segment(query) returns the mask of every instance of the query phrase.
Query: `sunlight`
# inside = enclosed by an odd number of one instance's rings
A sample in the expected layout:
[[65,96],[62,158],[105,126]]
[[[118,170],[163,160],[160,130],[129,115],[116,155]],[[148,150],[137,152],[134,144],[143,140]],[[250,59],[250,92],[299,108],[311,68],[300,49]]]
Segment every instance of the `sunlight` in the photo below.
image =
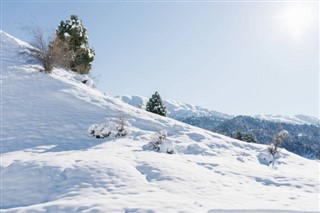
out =
[[285,31],[289,33],[296,38],[300,38],[304,36],[306,32],[312,25],[313,18],[316,16],[315,11],[312,7],[308,7],[307,5],[299,3],[293,3],[295,4],[291,4],[287,7],[282,10],[280,15],[279,15],[281,27],[283,27],[284,31]]

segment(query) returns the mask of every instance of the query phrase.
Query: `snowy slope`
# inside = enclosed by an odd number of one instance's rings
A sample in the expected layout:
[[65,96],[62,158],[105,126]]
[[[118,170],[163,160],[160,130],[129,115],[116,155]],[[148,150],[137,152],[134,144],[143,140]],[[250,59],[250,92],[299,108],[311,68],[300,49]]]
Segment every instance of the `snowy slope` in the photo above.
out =
[[[169,100],[163,100],[163,102],[166,107],[168,112],[168,116],[172,118],[178,119],[178,120],[182,118],[195,116],[198,117],[214,117],[222,119],[229,119],[233,117],[233,116],[221,113],[198,106],[193,105],[181,102]],[[133,106],[143,109],[145,109],[148,98],[140,96],[124,95],[120,96],[116,96],[115,98],[121,99],[123,101]]]
[[[1,84],[2,88],[1,111],[1,171],[0,200],[1,212],[249,212],[319,212],[319,162],[305,159],[282,149],[281,157],[273,168],[262,164],[257,157],[267,148],[263,145],[248,144],[163,117],[152,114],[128,105],[117,99],[106,96],[99,91],[81,83],[76,75],[56,68],[51,75],[38,72],[40,68],[38,64],[31,64],[29,59],[17,54],[26,44],[1,31]],[[89,136],[86,132],[90,125],[118,118],[124,114],[126,118],[129,134],[122,138],[97,139]],[[151,139],[153,134],[161,130],[167,130],[169,140],[174,144],[177,154],[170,155],[142,149]]]

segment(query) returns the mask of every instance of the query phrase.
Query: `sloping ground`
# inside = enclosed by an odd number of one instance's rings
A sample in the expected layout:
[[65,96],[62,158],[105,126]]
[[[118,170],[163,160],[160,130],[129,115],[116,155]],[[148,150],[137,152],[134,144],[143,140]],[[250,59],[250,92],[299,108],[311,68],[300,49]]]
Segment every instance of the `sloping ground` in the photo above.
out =
[[[74,74],[57,69],[50,75],[38,72],[40,67],[36,64],[31,64],[29,59],[17,54],[26,44],[1,31],[1,56],[2,64],[1,77],[2,93],[1,108],[2,112],[1,119],[1,212],[202,212],[249,211],[255,212],[304,211],[319,212],[319,162],[305,159],[282,149],[281,157],[273,168],[262,164],[258,156],[266,147],[262,145],[252,145],[187,125],[171,119],[157,116],[127,105],[79,82]],[[87,130],[90,125],[118,118],[123,115],[126,117],[129,134],[121,138],[96,139],[88,135]],[[177,154],[172,155],[145,150],[141,147],[148,143],[154,134],[161,130],[167,130],[169,140],[174,144]]]

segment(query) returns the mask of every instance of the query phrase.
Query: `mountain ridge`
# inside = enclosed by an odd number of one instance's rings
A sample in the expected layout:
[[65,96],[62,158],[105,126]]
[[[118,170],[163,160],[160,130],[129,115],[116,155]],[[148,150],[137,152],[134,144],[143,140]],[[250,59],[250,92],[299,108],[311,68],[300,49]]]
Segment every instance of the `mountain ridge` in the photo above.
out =
[[[223,113],[217,111],[194,105],[182,102],[170,100],[163,99],[163,103],[167,108],[168,112],[168,116],[177,119],[177,120],[189,117],[215,117],[224,119],[228,119],[241,115],[231,115]],[[302,124],[315,125],[320,125],[320,119],[313,116],[306,115],[300,114],[292,116],[285,115],[269,114],[263,115],[244,115],[262,120],[271,121],[281,123],[281,122],[286,123],[297,124],[304,125]],[[117,95],[115,97],[131,105],[139,108],[144,109],[149,98],[143,96],[135,95]]]

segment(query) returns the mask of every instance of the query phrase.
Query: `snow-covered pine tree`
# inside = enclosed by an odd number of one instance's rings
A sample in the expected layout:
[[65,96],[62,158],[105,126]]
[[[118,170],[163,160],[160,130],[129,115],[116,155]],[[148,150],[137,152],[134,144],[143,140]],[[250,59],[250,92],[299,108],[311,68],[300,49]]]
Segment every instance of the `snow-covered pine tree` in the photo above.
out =
[[251,143],[255,143],[257,142],[256,138],[252,133],[244,132],[240,132],[238,131],[235,138],[239,140],[240,140]]
[[69,66],[67,67],[72,70],[81,74],[88,74],[91,68],[91,63],[94,59],[95,54],[93,49],[89,47],[88,39],[87,30],[83,25],[81,19],[80,21],[76,15],[71,15],[70,20],[61,21],[56,32],[56,38],[63,42],[67,44],[66,46],[66,50],[70,56]]
[[148,111],[162,116],[166,116],[167,112],[166,108],[163,103],[161,98],[158,92],[154,92],[156,93],[152,95],[152,96],[147,103],[146,107],[146,111]]

